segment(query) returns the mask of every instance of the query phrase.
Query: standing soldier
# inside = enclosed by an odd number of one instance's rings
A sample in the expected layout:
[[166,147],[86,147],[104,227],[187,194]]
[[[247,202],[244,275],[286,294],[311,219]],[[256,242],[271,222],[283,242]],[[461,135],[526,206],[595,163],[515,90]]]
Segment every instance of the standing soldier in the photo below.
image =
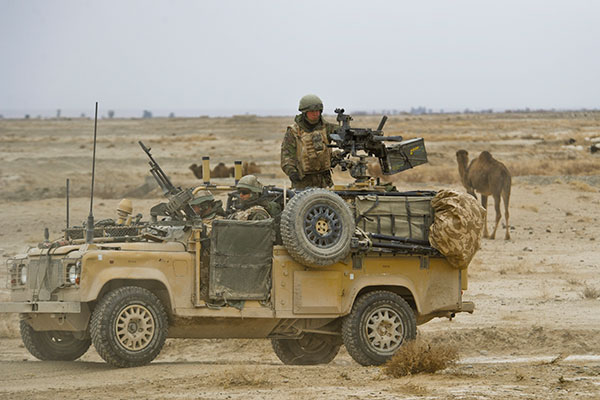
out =
[[329,187],[333,185],[331,174],[331,149],[326,145],[330,143],[330,134],[338,127],[334,124],[328,123],[322,118],[323,104],[320,98],[312,93],[300,98],[299,107],[301,113],[295,117],[294,124],[288,127],[281,146],[281,168],[291,180],[293,188],[302,189],[309,187]]
[[254,175],[246,175],[240,179],[236,187],[240,201],[239,209],[229,216],[228,219],[241,220],[261,220],[276,217],[281,213],[281,208],[278,204],[263,197],[263,186]]

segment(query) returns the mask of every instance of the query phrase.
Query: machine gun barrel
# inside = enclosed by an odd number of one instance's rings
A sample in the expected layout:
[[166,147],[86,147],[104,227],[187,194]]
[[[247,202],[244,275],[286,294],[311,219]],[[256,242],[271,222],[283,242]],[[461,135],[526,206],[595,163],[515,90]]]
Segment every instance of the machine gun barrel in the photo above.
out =
[[395,142],[399,142],[403,141],[403,137],[401,136],[389,136],[377,135],[373,135],[372,140],[376,142],[391,141]]
[[164,194],[174,194],[177,190],[172,183],[168,177],[157,163],[152,156],[150,152],[151,148],[145,146],[142,141],[138,141],[141,147],[150,159],[149,164],[151,168],[150,171],[152,175],[155,179],[162,190],[163,190]]
[[384,115],[377,128],[377,131],[379,131],[383,130],[383,128],[388,118],[386,115]]

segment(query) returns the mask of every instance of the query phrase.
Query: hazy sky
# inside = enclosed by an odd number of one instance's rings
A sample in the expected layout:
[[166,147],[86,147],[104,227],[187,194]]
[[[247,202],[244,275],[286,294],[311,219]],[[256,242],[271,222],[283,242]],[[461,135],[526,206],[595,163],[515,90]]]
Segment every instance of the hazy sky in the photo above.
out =
[[350,110],[403,109],[419,106],[449,110],[495,108],[598,108],[600,95],[600,2],[592,0],[538,1],[517,0],[487,1],[482,0],[406,1],[274,1],[22,1],[0,0],[0,114],[9,115],[12,110],[92,110],[94,102],[99,100],[101,109],[169,111],[202,110],[213,115],[244,112],[294,114],[301,95],[314,92],[324,100],[327,113],[340,106]]

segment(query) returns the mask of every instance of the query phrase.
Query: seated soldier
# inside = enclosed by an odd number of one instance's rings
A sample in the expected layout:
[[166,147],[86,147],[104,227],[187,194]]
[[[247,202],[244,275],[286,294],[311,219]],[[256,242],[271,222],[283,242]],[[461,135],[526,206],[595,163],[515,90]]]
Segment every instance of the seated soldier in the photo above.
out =
[[211,192],[200,187],[194,190],[194,199],[189,202],[189,204],[197,215],[201,218],[202,222],[207,228],[207,233],[210,234],[213,219],[219,219],[224,217],[225,213],[222,207],[222,200],[215,200],[215,199]]
[[240,179],[236,186],[238,195],[240,201],[236,208],[237,210],[227,218],[237,220],[261,220],[276,217],[281,213],[281,207],[276,203],[267,199],[263,195],[263,186],[254,175],[246,175]]

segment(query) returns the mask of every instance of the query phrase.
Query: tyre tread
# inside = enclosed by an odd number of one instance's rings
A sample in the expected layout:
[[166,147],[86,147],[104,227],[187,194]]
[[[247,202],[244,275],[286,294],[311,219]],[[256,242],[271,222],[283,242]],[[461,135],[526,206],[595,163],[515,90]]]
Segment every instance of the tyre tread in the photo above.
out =
[[20,320],[20,331],[22,340],[26,349],[36,358],[43,361],[73,361],[85,354],[91,345],[91,340],[87,338],[80,340],[75,338],[73,345],[68,352],[60,351],[54,351],[53,349],[47,348],[44,344],[40,342],[40,338],[36,338],[37,335],[43,334],[43,332],[37,332],[24,320]]
[[342,344],[337,344],[331,343],[327,350],[329,350],[318,354],[311,354],[303,353],[300,351],[296,352],[293,348],[293,339],[271,339],[272,348],[279,359],[286,365],[310,365],[327,364],[333,360],[337,355]]
[[[166,338],[168,326],[167,316],[163,306],[159,299],[151,292],[144,288],[133,286],[125,286],[114,290],[110,292],[100,300],[92,314],[90,326],[90,330],[92,341],[99,355],[109,364],[114,366],[123,368],[139,366],[150,363],[158,354],[162,348]],[[149,296],[146,300],[153,303],[157,308],[157,334],[162,336],[155,343],[148,356],[137,359],[127,359],[117,354],[110,342],[110,337],[103,333],[111,329],[110,309],[114,304],[124,298],[129,298],[136,295]],[[164,332],[159,332],[160,326],[164,326]]]

